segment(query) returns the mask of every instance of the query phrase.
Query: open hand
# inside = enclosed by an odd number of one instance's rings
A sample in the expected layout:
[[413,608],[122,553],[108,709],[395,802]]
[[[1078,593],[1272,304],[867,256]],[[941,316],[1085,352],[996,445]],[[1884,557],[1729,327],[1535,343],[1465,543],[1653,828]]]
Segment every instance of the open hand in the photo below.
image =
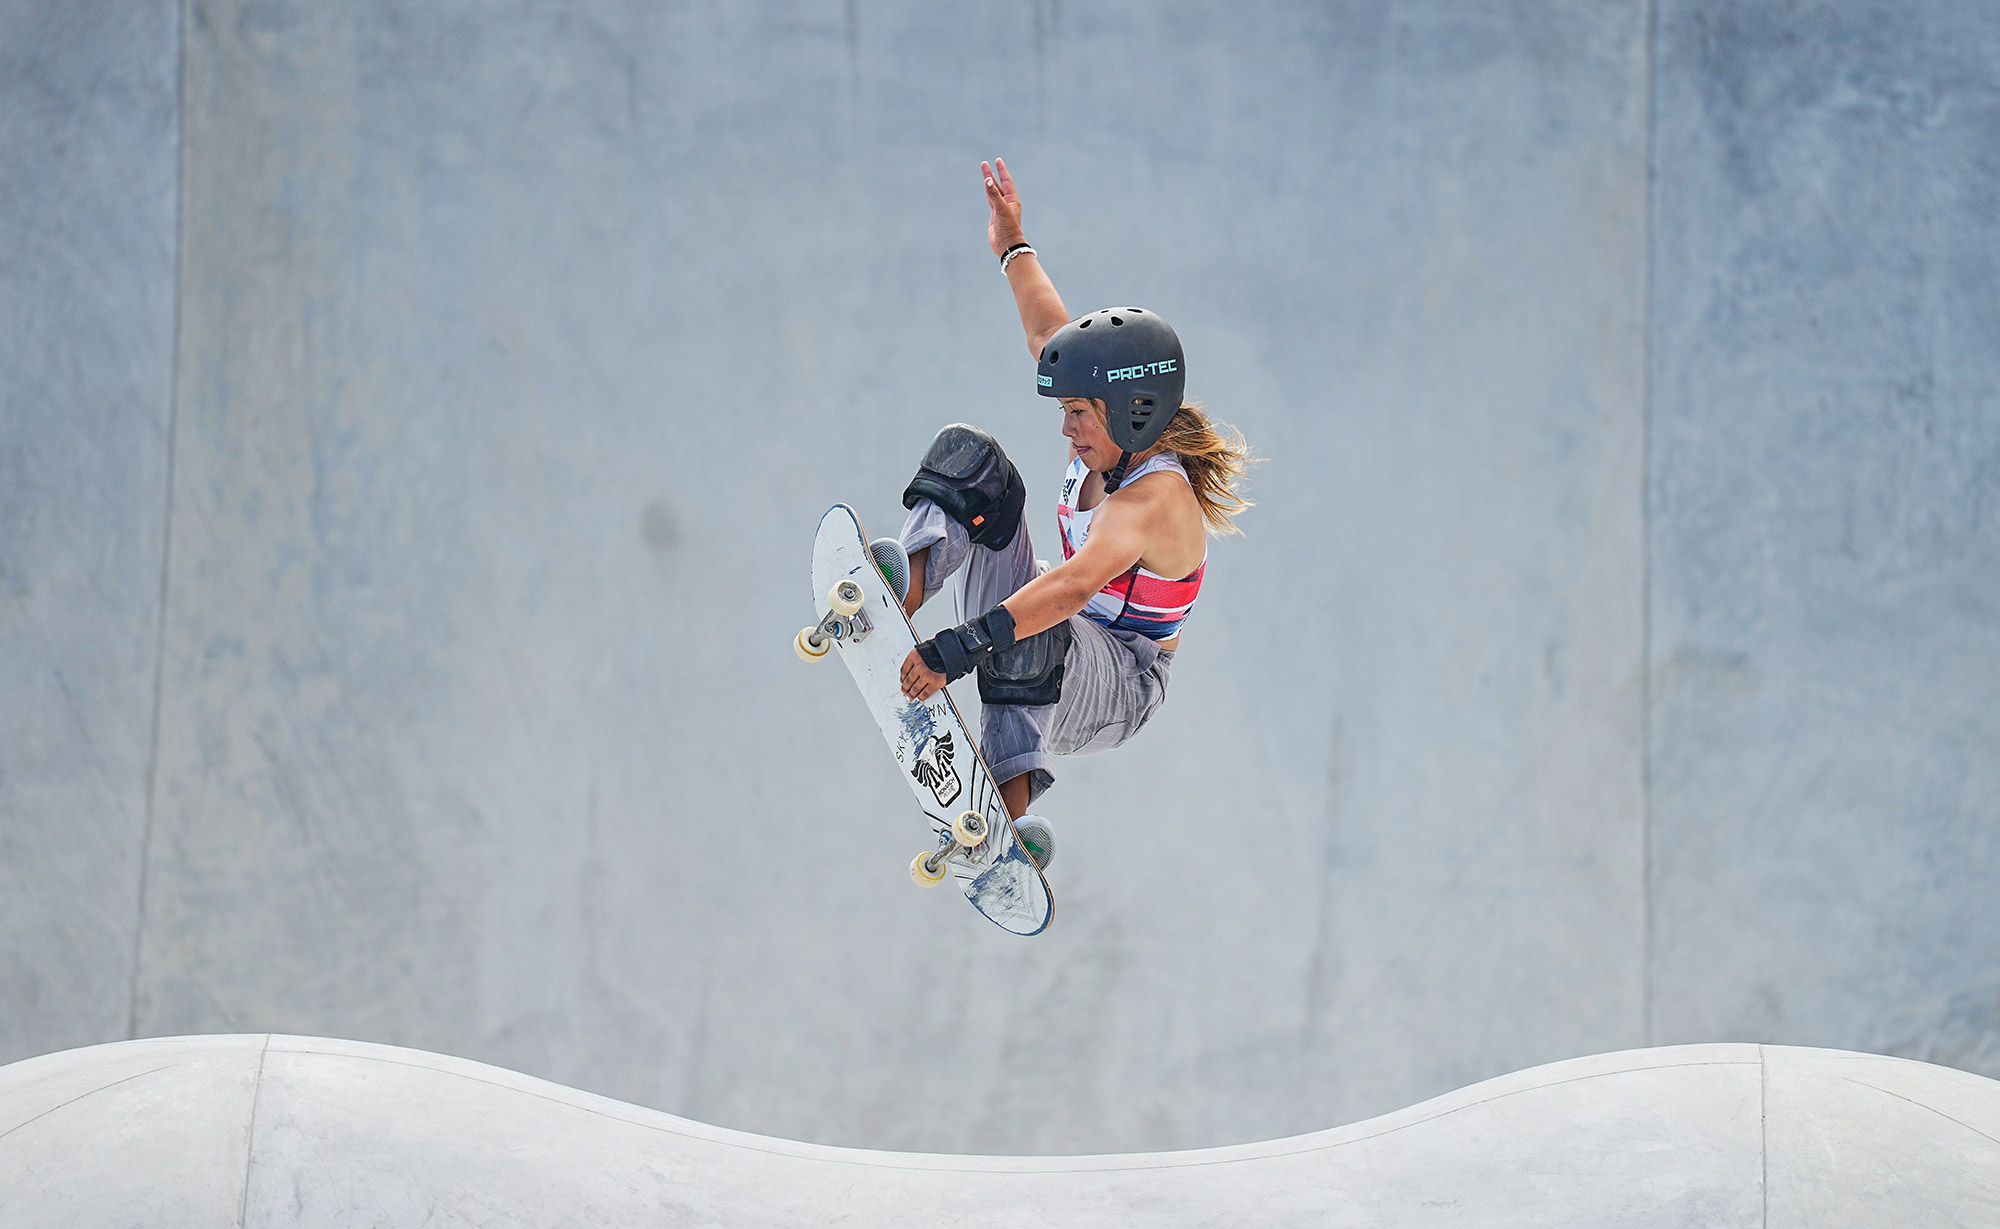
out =
[[1021,223],[1021,203],[1014,183],[1002,159],[996,157],[991,165],[983,161],[981,167],[989,209],[989,246],[996,257],[1002,255],[1009,247],[1025,241]]
[[946,685],[947,680],[945,676],[930,669],[923,661],[917,650],[912,649],[906,657],[901,668],[901,690],[906,698],[917,701],[925,701]]

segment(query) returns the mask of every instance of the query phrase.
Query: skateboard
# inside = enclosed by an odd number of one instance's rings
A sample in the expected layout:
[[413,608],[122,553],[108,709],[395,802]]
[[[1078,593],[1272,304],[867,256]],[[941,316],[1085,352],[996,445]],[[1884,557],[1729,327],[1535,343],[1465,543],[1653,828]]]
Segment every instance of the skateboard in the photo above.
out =
[[918,638],[900,603],[908,572],[900,547],[890,538],[871,546],[853,509],[837,503],[824,514],[815,537],[811,580],[819,622],[798,632],[793,648],[803,660],[818,661],[837,654],[852,675],[904,779],[931,825],[936,847],[918,854],[909,866],[912,880],[927,887],[953,878],[976,910],[1006,931],[1025,936],[1040,934],[1053,918],[1053,899],[1045,877],[1030,859],[989,770],[947,690],[941,689],[925,702],[910,701],[900,693],[900,670]]

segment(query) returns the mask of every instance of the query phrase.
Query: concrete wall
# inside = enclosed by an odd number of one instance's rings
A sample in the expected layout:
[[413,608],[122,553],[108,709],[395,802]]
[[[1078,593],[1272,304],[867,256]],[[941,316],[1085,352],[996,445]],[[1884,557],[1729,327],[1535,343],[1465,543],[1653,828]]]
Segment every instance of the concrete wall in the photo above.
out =
[[[94,307],[123,345],[158,338],[124,400],[149,414],[154,451],[113,471],[92,436],[64,433],[95,386],[50,375],[30,417],[9,383],[4,457],[76,475],[7,521],[10,695],[54,696],[80,671],[114,676],[74,711],[124,737],[102,770],[48,700],[0,705],[0,873],[34,888],[0,903],[0,1059],[127,1035],[266,1030],[345,1035],[462,1055],[727,1126],[846,1145],[1009,1152],[1187,1147],[1310,1130],[1572,1054],[1707,1037],[1886,1049],[1992,1072],[2000,1023],[1974,954],[1991,932],[1994,598],[1992,317],[1966,264],[1992,248],[1991,79],[2000,22],[1940,6],[1747,29],[1686,5],[1576,5],[1491,13],[1447,3],[1146,8],[1061,5],[215,3],[90,41],[43,4],[8,17],[77,68],[65,123],[102,111],[116,121],[79,139],[155,212],[46,176],[0,205],[152,251],[160,302],[113,278]],[[1120,300],[1153,305],[1188,339],[1192,390],[1265,452],[1243,538],[1223,539],[1158,723],[1116,755],[1074,762],[1047,801],[1062,830],[1056,928],[1024,944],[902,877],[923,833],[843,673],[794,661],[812,523],[837,498],[891,533],[901,485],[934,426],[965,418],[997,430],[1047,507],[1061,447],[984,240],[976,161],[1001,152],[1020,175],[1031,234],[1076,312]],[[1742,475],[1817,499],[1831,477],[1868,562],[1843,565],[1822,513],[1771,519]],[[1828,279],[1852,197],[1823,191],[1831,167],[1872,191],[1875,258]],[[65,162],[46,125],[8,125],[5,165]],[[137,59],[157,83],[151,105],[108,104],[107,66]],[[1922,427],[1889,395],[1919,353],[1937,355]],[[62,331],[0,365],[89,364],[90,344]],[[22,285],[76,295],[60,256],[26,248]],[[1986,648],[1985,660],[1920,688],[1917,670]],[[1930,125],[1916,154],[1866,123]],[[1741,614],[1755,593],[1783,595],[1790,622]],[[1810,412],[1838,393],[1851,417],[1824,435]],[[1796,597],[1810,583],[1845,597],[1845,619]],[[1805,929],[1874,936],[1831,957]],[[179,127],[182,220],[172,239],[172,137]],[[37,514],[74,537],[24,549]]]
[[1811,1045],[1818,1039],[1995,1073],[2000,1067],[2000,605],[2000,9],[1976,4],[1743,5],[1675,2],[1662,5],[1658,48],[1650,551],[1654,1036],[1659,1042],[1751,1037]]
[[44,3],[0,5],[0,1054],[18,1056],[128,1035],[145,844],[158,663],[174,336],[178,36],[172,2],[110,6]]

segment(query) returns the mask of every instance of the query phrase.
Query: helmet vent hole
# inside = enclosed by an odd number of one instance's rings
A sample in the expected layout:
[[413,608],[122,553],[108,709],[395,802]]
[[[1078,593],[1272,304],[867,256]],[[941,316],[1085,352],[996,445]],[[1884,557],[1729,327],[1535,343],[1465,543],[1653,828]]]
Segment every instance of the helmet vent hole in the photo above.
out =
[[1091,324],[1093,320],[1086,318],[1078,322],[1078,329],[1087,329]]
[[[1146,407],[1148,411],[1154,405],[1154,401],[1149,398],[1134,398],[1133,402],[1134,406]],[[1143,412],[1145,411],[1135,411],[1135,413]]]
[[1115,315],[1110,318],[1111,322],[1114,326],[1122,326],[1123,320],[1118,316]]
[[1059,352],[1051,350],[1047,355],[1047,362],[1053,365],[1059,360]]
[[1139,309],[1135,307],[1127,307],[1126,311],[1130,314],[1136,315],[1140,314],[1144,314],[1143,309]]

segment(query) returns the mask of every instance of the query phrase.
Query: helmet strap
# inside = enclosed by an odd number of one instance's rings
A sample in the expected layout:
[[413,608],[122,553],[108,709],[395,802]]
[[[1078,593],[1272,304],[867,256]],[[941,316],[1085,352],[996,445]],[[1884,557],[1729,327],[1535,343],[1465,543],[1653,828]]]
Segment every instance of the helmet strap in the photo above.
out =
[[1105,493],[1108,495],[1117,491],[1127,475],[1133,458],[1132,453],[1127,450],[1122,450],[1119,462],[1104,478]]

